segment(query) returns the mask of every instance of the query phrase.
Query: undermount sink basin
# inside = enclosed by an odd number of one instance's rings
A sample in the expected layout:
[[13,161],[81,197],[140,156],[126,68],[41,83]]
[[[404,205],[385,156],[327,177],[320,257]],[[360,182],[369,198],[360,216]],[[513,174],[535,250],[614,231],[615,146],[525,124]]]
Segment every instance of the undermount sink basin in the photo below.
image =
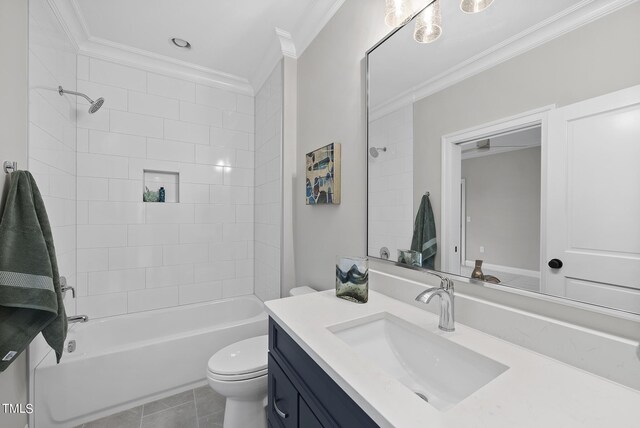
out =
[[387,313],[330,327],[330,331],[351,347],[365,360],[373,363],[406,386],[431,405],[440,410],[445,410],[458,403],[506,371],[508,367],[451,341]]

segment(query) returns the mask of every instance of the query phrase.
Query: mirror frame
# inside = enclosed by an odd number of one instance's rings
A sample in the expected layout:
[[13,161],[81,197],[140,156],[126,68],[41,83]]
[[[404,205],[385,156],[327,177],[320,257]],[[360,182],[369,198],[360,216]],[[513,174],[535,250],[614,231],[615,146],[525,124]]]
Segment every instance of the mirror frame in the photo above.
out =
[[[370,55],[385,42],[402,29],[413,22],[414,18],[434,3],[436,0],[427,1],[427,5],[419,9],[410,16],[405,23],[391,31],[365,52],[365,154],[366,166],[365,170],[366,176],[366,209],[367,229],[365,241],[365,255],[369,258],[392,270],[396,268],[417,272],[422,276],[429,277],[435,274],[443,275],[458,283],[462,283],[475,288],[481,294],[486,294],[488,298],[494,291],[505,292],[515,296],[521,296],[537,300],[539,302],[550,302],[569,307],[623,320],[640,323],[640,314],[632,312],[554,295],[534,292],[522,289],[506,284],[494,284],[463,276],[406,264],[368,254],[369,242],[369,154],[369,127],[370,69]],[[640,346],[637,351],[640,353]]]

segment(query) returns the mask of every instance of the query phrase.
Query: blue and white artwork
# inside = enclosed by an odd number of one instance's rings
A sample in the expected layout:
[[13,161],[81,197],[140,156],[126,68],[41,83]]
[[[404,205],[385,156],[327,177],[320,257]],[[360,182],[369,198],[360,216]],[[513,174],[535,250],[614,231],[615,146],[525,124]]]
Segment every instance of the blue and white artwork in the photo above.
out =
[[339,143],[332,143],[306,155],[306,205],[329,204],[340,204],[340,159],[341,147]]

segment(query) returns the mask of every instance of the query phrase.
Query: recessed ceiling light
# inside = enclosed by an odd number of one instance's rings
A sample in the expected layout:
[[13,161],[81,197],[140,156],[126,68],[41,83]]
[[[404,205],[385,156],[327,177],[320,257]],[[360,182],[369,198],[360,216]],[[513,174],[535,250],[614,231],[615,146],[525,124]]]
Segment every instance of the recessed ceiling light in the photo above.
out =
[[189,49],[191,48],[191,44],[187,41],[183,39],[179,38],[172,38],[171,41],[174,45],[180,48]]

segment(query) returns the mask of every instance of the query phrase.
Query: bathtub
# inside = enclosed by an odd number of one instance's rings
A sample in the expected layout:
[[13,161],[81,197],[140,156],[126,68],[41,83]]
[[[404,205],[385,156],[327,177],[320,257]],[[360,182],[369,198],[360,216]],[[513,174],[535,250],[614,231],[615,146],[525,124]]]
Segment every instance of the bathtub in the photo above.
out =
[[54,352],[49,352],[33,371],[34,428],[71,427],[157,399],[206,384],[206,363],[217,350],[236,341],[255,336],[267,334],[267,317],[261,301],[254,296],[245,296],[225,300],[196,304],[93,320],[72,325],[66,342],[75,341],[76,349],[72,352],[65,351],[60,364],[56,364]]

